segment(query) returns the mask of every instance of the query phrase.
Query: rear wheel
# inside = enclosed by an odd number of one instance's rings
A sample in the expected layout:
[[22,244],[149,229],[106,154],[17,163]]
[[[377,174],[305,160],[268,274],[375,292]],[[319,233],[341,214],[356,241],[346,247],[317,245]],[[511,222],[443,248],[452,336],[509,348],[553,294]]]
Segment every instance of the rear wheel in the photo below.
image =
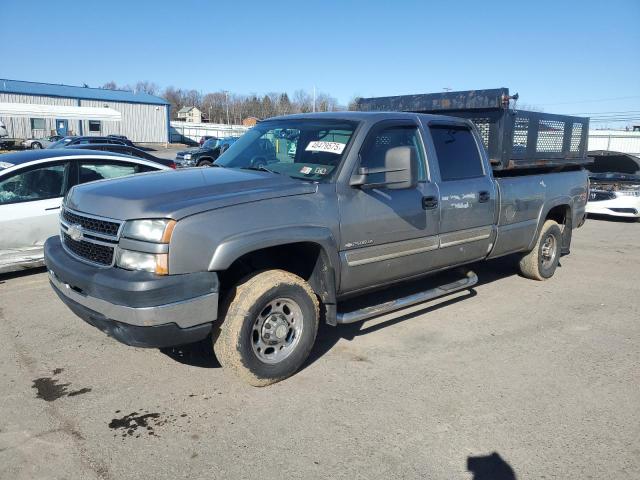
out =
[[528,278],[536,280],[545,280],[553,276],[559,262],[562,237],[562,233],[559,224],[552,220],[546,220],[543,226],[535,246],[530,252],[522,256],[519,262],[519,268],[522,275]]
[[317,298],[307,283],[297,275],[281,270],[269,270],[250,275],[240,282],[230,296],[224,319],[214,345],[214,351],[221,364],[254,386],[265,386],[287,378],[296,372],[307,358],[314,343],[318,328],[319,309]]
[[31,145],[31,149],[42,149],[42,145],[38,142],[33,142]]

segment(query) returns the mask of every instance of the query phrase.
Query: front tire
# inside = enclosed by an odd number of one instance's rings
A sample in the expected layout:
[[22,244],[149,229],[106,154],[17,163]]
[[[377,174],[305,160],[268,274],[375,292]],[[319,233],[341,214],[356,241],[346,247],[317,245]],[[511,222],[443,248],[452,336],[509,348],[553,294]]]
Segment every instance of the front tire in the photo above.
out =
[[198,162],[197,166],[200,167],[211,167],[213,164],[214,163],[210,160],[203,160],[199,162]]
[[33,142],[31,145],[31,149],[37,150],[38,149],[42,149],[42,145],[38,142]]
[[534,247],[530,252],[522,256],[519,262],[519,269],[522,275],[530,279],[542,281],[547,279],[553,276],[559,262],[562,238],[562,233],[558,223],[552,220],[546,220],[541,230],[540,234]]
[[319,311],[318,300],[308,283],[296,275],[282,270],[270,270],[252,274],[241,281],[230,294],[223,322],[214,343],[214,350],[221,365],[236,374],[253,386],[265,386],[282,380],[294,374],[302,365],[307,358],[314,344],[318,328]]

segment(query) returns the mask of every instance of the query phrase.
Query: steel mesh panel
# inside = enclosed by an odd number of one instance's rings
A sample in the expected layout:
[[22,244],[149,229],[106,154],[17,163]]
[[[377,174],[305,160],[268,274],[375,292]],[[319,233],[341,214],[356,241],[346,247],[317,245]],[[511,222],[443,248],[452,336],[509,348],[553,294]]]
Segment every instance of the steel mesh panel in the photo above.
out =
[[79,224],[86,230],[116,237],[120,226],[120,223],[106,221],[94,218],[77,215],[64,209],[63,214],[64,220],[70,224]]
[[582,127],[583,127],[582,123],[573,123],[572,128],[571,138],[570,151],[573,152],[578,152],[580,148],[581,139],[582,135]]
[[75,241],[70,236],[63,232],[64,244],[69,250],[78,256],[86,259],[92,262],[108,266],[112,264],[114,248],[85,241]]
[[476,126],[481,136],[484,145],[487,150],[489,146],[490,124],[490,119],[487,117],[479,117],[477,118],[471,118],[471,120]]
[[555,120],[539,120],[538,131],[538,136],[536,146],[536,152],[561,152],[563,147],[564,127],[564,122]]
[[527,147],[527,143],[529,127],[529,118],[525,117],[516,117],[514,125],[513,140],[513,148],[512,148],[514,152],[525,152]]

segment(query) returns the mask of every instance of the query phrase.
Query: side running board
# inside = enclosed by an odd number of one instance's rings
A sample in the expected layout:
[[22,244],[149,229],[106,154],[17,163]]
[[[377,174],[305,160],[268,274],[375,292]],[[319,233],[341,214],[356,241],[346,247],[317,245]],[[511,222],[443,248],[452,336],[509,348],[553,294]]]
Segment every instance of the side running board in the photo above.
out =
[[349,312],[337,314],[337,324],[348,324],[361,321],[397,310],[421,303],[462,290],[473,287],[478,281],[478,277],[473,271],[469,271],[463,279],[443,285],[421,292],[380,304]]

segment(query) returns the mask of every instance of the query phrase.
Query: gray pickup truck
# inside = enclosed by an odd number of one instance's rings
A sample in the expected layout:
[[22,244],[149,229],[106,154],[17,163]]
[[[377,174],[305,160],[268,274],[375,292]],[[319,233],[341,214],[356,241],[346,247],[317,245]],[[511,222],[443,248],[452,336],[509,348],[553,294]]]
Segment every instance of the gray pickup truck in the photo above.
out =
[[572,230],[584,223],[588,186],[587,174],[578,166],[494,176],[479,130],[468,119],[416,113],[346,112],[285,116],[263,121],[240,138],[211,167],[143,174],[73,187],[65,199],[60,217],[60,235],[45,242],[45,260],[55,292],[82,319],[127,345],[150,347],[176,346],[212,337],[219,362],[255,386],[267,385],[292,375],[305,361],[315,341],[320,319],[332,325],[354,322],[473,286],[478,279],[472,271],[461,272],[459,279],[398,300],[345,312],[341,300],[389,285],[486,259],[517,253],[522,276],[541,281],[553,276],[561,255],[569,253]]

